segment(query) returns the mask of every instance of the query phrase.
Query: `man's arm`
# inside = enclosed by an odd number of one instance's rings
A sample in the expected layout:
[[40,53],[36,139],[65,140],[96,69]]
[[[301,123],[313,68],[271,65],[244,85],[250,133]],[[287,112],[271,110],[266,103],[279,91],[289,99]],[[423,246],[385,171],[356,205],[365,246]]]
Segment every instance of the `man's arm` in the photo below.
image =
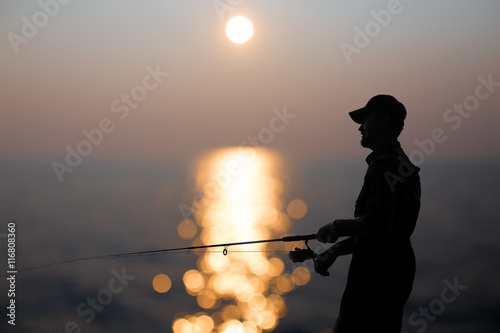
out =
[[338,219],[333,222],[333,226],[331,229],[333,233],[336,237],[343,237],[347,236],[362,237],[371,237],[376,236],[368,226],[365,219],[366,215],[364,216],[352,219]]
[[339,219],[324,226],[318,230],[317,235],[317,240],[323,243],[332,243],[336,242],[339,237],[351,236],[358,237],[371,237],[375,236],[367,225],[365,220],[365,216],[353,219]]
[[330,266],[334,263],[337,257],[353,253],[355,237],[350,237],[342,241],[338,242],[330,247],[325,251],[317,256],[315,263],[315,271],[320,274],[324,276],[329,276],[328,270]]
[[331,262],[329,266],[334,262],[337,257],[352,254],[354,249],[355,237],[350,237],[342,241],[336,243],[330,247],[325,251],[318,255],[318,261]]
[[346,255],[351,254],[353,253],[354,247],[355,237],[350,237],[346,239],[336,243],[331,247],[335,256],[342,256]]

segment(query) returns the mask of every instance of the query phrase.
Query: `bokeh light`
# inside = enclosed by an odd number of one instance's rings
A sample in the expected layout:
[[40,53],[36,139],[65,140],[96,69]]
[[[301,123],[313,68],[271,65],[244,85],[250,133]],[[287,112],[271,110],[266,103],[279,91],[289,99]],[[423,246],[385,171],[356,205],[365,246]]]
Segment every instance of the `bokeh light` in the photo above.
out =
[[195,295],[199,292],[203,290],[205,285],[203,276],[201,275],[199,271],[195,270],[190,270],[185,273],[183,279],[186,289],[191,295]]
[[309,271],[309,270],[304,267],[298,267],[296,268],[295,268],[292,274],[293,279],[296,285],[297,285],[301,286],[306,284],[310,281],[311,275]]
[[300,219],[304,217],[306,215],[307,211],[307,206],[305,202],[303,200],[299,199],[295,199],[291,201],[290,201],[287,208],[287,212],[290,217],[294,219]]
[[291,275],[289,274],[284,274],[280,276],[279,276],[276,281],[276,285],[279,291],[283,293],[286,293],[292,290],[295,285],[294,281]]
[[169,277],[167,275],[163,274],[159,274],[154,277],[154,278],[152,282],[153,287],[156,292],[160,293],[164,293],[171,289],[171,281]]
[[[285,235],[291,224],[290,218],[299,218],[305,215],[307,207],[301,199],[295,199],[286,206],[283,199],[287,194],[281,178],[279,158],[274,154],[264,149],[244,148],[239,147],[219,150],[204,157],[198,165],[195,180],[198,191],[202,194],[193,213],[195,221],[185,220],[178,225],[178,234],[185,239],[191,239],[198,233],[197,237],[193,240],[193,245],[241,242],[245,241],[275,238]],[[203,332],[210,327],[211,332],[234,332],[259,333],[273,330],[288,310],[282,296],[298,285],[304,285],[309,281],[310,275],[306,268],[301,269],[297,268],[292,272],[285,272],[285,264],[276,251],[285,250],[283,243],[259,243],[229,247],[227,255],[222,254],[223,248],[195,252],[199,257],[197,263],[198,268],[187,271],[182,278],[187,292],[196,298],[197,304],[207,313],[203,315],[182,315],[173,322],[172,327],[174,333],[195,332]]]
[[181,238],[186,239],[192,239],[196,234],[198,229],[196,225],[192,220],[187,219],[180,222],[177,228],[178,233]]

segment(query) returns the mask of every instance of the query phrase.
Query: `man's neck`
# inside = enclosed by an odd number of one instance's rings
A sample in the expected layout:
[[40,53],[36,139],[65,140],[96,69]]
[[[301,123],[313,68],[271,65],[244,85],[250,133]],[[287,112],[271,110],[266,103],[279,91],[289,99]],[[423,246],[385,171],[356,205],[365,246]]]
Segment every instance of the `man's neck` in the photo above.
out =
[[386,138],[382,138],[373,144],[372,147],[368,147],[374,152],[377,152],[381,150],[383,150],[387,147],[390,147],[394,145],[398,144],[398,140],[396,138],[390,137],[384,137]]

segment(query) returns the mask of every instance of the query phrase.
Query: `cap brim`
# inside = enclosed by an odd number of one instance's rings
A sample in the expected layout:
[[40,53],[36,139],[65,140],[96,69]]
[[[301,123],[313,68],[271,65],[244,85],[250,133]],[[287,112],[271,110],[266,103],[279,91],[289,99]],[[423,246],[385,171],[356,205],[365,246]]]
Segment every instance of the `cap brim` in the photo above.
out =
[[364,116],[365,116],[368,110],[367,111],[366,107],[363,108],[349,112],[349,115],[354,122],[360,124],[362,124]]

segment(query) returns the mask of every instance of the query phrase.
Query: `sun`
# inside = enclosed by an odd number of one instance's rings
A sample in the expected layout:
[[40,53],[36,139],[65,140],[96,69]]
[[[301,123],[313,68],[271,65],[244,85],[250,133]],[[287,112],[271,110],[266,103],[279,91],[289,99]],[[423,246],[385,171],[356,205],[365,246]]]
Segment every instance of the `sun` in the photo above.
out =
[[245,17],[238,16],[231,19],[228,23],[226,27],[226,33],[228,37],[232,42],[237,43],[243,43],[249,40],[253,33],[253,26],[250,20]]

